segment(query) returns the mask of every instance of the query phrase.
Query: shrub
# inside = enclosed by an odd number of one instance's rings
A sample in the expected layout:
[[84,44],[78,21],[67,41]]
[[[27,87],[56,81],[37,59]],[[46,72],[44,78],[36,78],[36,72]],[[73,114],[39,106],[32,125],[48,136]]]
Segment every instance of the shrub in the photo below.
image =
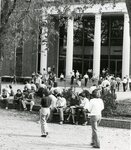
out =
[[116,95],[109,92],[105,94],[103,92],[102,97],[102,98],[104,102],[104,107],[105,107],[103,111],[103,116],[113,116],[115,113],[117,104],[115,100],[116,100]]

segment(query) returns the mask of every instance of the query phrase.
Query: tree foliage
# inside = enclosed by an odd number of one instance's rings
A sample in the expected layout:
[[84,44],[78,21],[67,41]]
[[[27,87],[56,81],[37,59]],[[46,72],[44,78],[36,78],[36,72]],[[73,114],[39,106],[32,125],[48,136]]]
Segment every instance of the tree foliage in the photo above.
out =
[[[36,0],[3,0],[2,3],[1,19],[0,34],[0,55],[4,57],[4,51],[7,50],[9,51],[9,55],[13,54],[14,47],[16,47],[22,44],[22,41],[27,40],[34,37],[35,36],[39,33],[40,33],[40,27],[46,24],[50,29],[49,36],[52,34],[58,34],[57,31],[54,31],[54,23],[52,22],[53,18],[51,15],[48,15],[48,9],[52,6],[54,6],[53,9],[57,10],[57,11],[59,18],[60,23],[59,24],[60,26],[67,21],[66,18],[70,16],[74,16],[76,18],[82,18],[82,13],[87,9],[97,3],[101,3],[103,5],[109,1],[101,0],[80,0],[79,3],[83,4],[83,7],[79,7],[79,5],[78,6],[75,10],[71,12],[71,14],[68,13],[70,9],[70,4],[73,4],[78,1],[74,0]],[[129,16],[130,16],[131,10],[131,2],[130,0],[126,0],[127,6],[129,12]],[[46,15],[47,16],[48,16],[48,20],[47,22],[43,22],[42,17],[42,11],[44,11]],[[112,0],[109,2],[111,2],[115,5],[116,0]],[[42,7],[46,9],[42,10]],[[75,12],[80,12],[80,15],[79,13]],[[82,19],[78,19],[79,21]]]

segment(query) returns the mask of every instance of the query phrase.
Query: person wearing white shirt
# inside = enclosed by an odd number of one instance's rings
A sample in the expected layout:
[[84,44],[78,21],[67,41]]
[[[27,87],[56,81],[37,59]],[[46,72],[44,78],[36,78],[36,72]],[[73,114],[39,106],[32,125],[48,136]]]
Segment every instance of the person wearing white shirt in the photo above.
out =
[[97,128],[101,120],[102,112],[103,108],[104,110],[104,105],[103,101],[100,97],[100,91],[101,90],[97,89],[93,91],[92,94],[93,98],[91,99],[89,103],[89,107],[88,111],[90,112],[89,116],[90,116],[92,131],[92,141],[91,145],[95,148],[100,148],[100,143],[97,132]]
[[123,84],[123,91],[125,92],[127,89],[128,81],[126,77],[124,77],[122,82]]
[[90,92],[91,95],[93,91],[97,88],[96,84],[93,84],[90,88],[89,90]]
[[27,80],[25,86],[28,90],[31,90],[31,85],[30,82],[29,84]]
[[56,111],[56,106],[57,100],[56,96],[51,93],[49,96],[49,97],[51,100],[50,111],[50,115],[48,121],[52,121],[53,117],[53,112]]
[[39,86],[39,88],[43,88],[46,89],[47,87],[45,83],[43,82],[45,81],[42,81]]
[[9,95],[8,91],[4,88],[3,90],[2,88],[2,93],[0,99],[1,102],[4,103],[5,107],[5,109],[8,109],[9,99]]
[[66,99],[62,96],[63,95],[59,93],[57,96],[57,98],[56,107],[60,116],[60,123],[62,126],[64,119],[64,111],[66,107]]
[[85,93],[83,92],[79,94],[80,99],[80,103],[78,107],[76,107],[76,124],[78,124],[80,116],[81,113],[83,116],[83,121],[84,121],[83,125],[86,125],[87,124],[87,120],[86,113],[88,111],[89,105],[89,99],[87,98]]

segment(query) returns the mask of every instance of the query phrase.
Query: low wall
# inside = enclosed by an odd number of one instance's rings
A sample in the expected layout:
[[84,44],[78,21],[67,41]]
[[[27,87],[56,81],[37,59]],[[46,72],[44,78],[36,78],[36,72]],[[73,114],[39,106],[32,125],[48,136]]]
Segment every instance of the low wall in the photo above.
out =
[[131,100],[127,99],[128,100],[125,100],[117,102],[117,106],[116,110],[117,114],[124,116],[131,116]]
[[[116,128],[131,129],[131,121],[130,117],[129,120],[123,119],[107,118],[103,117],[101,121],[100,126],[109,127]],[[118,103],[117,108],[117,112],[122,115],[129,115],[127,116],[131,115],[131,103],[126,103],[128,102],[124,103],[120,103],[122,102]],[[38,104],[36,105],[34,105],[33,110],[35,111],[39,111],[40,107],[40,105]],[[9,105],[9,109],[13,109],[12,99],[10,99]],[[54,118],[55,123],[58,119],[59,117],[57,112],[54,117]],[[68,115],[66,114],[65,114],[66,116]],[[88,120],[89,122],[89,117]]]

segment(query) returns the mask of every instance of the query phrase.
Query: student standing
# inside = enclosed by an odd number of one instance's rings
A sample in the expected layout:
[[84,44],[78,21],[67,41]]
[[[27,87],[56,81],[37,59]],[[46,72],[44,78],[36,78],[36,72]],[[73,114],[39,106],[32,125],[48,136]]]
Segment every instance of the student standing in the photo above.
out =
[[43,95],[43,99],[42,97],[41,102],[40,117],[41,129],[41,133],[42,133],[41,137],[46,137],[48,134],[47,120],[48,120],[50,113],[51,98],[49,96],[49,91],[46,89],[45,88]]
[[100,91],[99,89],[95,89],[92,93],[93,98],[90,100],[89,105],[89,110],[90,114],[89,114],[91,122],[92,132],[92,141],[91,146],[92,144],[93,148],[100,148],[100,142],[98,136],[97,129],[99,124],[101,120],[101,113],[104,108],[104,104],[102,99],[100,97]]

